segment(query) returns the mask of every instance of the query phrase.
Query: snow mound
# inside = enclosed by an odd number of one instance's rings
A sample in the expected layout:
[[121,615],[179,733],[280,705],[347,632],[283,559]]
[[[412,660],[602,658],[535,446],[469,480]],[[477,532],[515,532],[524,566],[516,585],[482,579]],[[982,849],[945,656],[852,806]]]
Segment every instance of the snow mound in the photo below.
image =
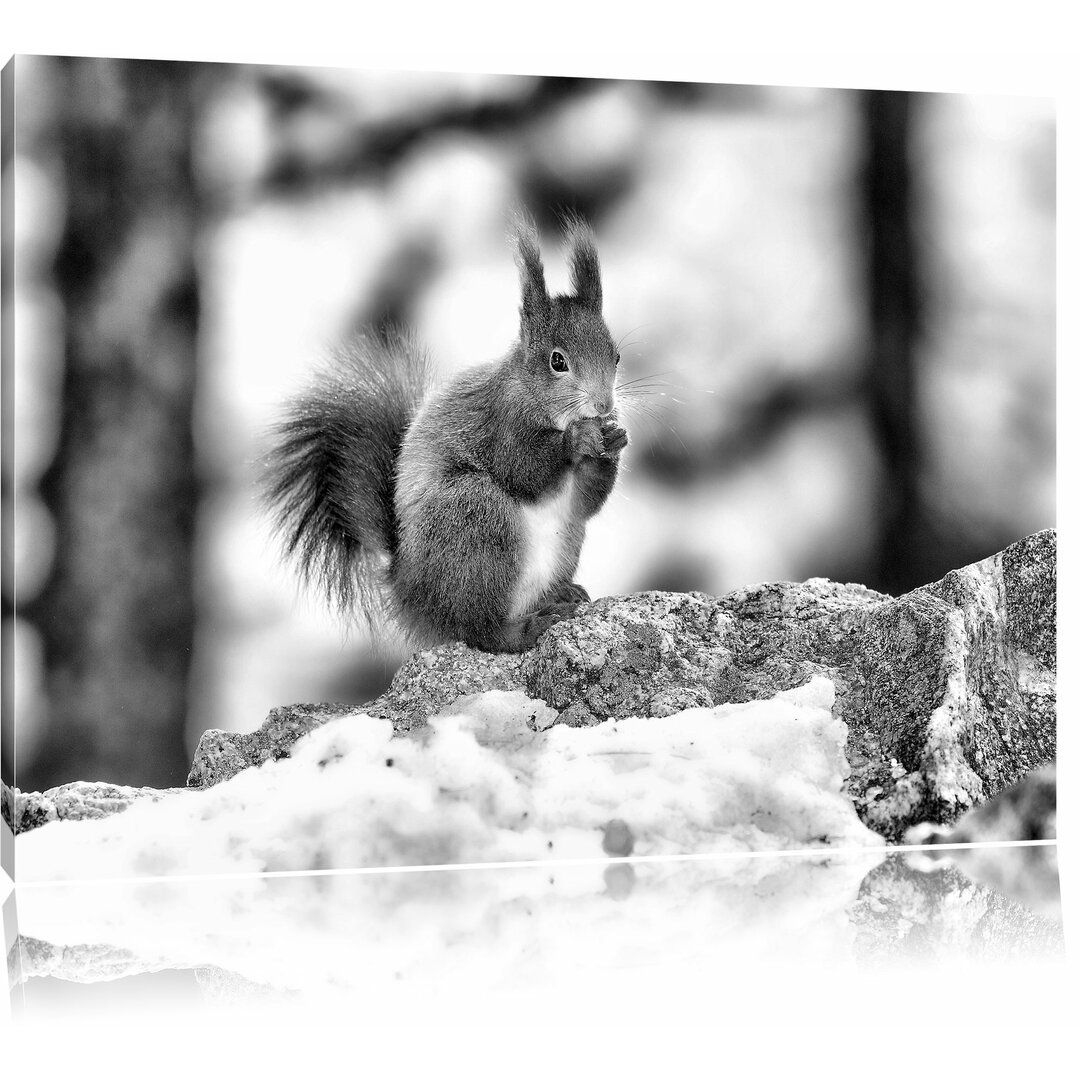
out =
[[833,685],[817,677],[802,687],[759,702],[687,710],[667,717],[609,720],[593,727],[551,726],[552,710],[520,692],[491,691],[461,700],[410,738],[393,737],[391,722],[353,714],[327,723],[297,743],[290,758],[266,763],[205,791],[182,792],[154,803],[138,803],[111,819],[53,822],[18,838],[19,880],[57,880],[479,863],[736,852],[882,844],[881,838],[863,826],[841,788],[849,769],[844,754],[847,726],[832,715]]

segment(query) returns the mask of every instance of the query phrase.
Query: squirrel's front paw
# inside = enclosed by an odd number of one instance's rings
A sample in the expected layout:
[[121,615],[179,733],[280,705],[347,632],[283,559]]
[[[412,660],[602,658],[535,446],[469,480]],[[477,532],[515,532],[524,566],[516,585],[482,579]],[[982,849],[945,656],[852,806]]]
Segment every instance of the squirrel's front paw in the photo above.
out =
[[628,435],[625,429],[620,426],[616,420],[609,419],[603,422],[601,429],[601,434],[603,442],[603,456],[613,457],[628,444]]
[[572,422],[566,429],[567,448],[572,459],[576,460],[588,457],[597,458],[603,456],[605,450],[602,423],[598,417],[585,417]]

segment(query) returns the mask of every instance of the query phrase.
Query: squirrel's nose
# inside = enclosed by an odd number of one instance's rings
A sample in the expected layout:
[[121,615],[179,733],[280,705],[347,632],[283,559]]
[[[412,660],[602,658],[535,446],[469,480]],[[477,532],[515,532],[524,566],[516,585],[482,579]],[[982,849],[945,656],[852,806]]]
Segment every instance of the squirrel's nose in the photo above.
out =
[[613,411],[613,404],[610,397],[594,398],[593,405],[596,411],[596,415],[600,417],[606,417]]

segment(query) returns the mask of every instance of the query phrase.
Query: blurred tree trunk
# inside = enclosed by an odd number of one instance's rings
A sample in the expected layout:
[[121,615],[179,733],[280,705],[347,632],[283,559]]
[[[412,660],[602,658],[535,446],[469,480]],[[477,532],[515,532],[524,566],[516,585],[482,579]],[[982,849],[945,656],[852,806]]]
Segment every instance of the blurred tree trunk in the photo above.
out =
[[194,617],[193,548],[196,488],[192,423],[198,302],[195,262],[196,193],[193,173],[192,142],[200,76],[195,65],[161,62],[70,59],[58,62],[59,140],[67,192],[66,221],[54,271],[67,325],[59,452],[42,482],[42,494],[56,524],[57,542],[51,578],[28,612],[42,634],[50,715],[34,761],[20,763],[19,787],[39,789],[77,779],[160,786],[183,784],[187,765],[184,732]]
[[881,454],[884,472],[879,504],[880,530],[874,580],[866,583],[896,595],[925,583],[920,577],[924,531],[919,489],[921,459],[917,407],[916,347],[920,324],[919,259],[914,233],[910,140],[916,95],[900,91],[866,91],[861,98],[866,158],[862,176],[863,201],[868,242],[867,267],[870,336],[869,381],[872,420]]

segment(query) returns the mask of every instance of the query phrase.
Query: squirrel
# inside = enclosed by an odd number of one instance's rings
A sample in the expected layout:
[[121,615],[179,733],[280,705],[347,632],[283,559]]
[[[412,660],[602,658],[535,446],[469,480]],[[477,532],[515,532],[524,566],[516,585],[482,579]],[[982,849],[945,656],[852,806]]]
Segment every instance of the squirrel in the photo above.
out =
[[468,369],[434,390],[429,356],[411,337],[397,332],[361,337],[337,352],[312,389],[293,402],[275,431],[264,492],[288,556],[297,560],[303,581],[317,583],[344,615],[360,610],[370,623],[386,609],[411,638],[430,643],[457,640],[488,652],[521,652],[532,647],[543,632],[590,600],[585,588],[574,581],[586,524],[611,494],[628,437],[616,414],[616,370],[621,358],[603,317],[599,259],[593,231],[577,217],[566,220],[571,293],[548,294],[536,227],[521,215],[512,230],[521,288],[519,336],[502,359]]

